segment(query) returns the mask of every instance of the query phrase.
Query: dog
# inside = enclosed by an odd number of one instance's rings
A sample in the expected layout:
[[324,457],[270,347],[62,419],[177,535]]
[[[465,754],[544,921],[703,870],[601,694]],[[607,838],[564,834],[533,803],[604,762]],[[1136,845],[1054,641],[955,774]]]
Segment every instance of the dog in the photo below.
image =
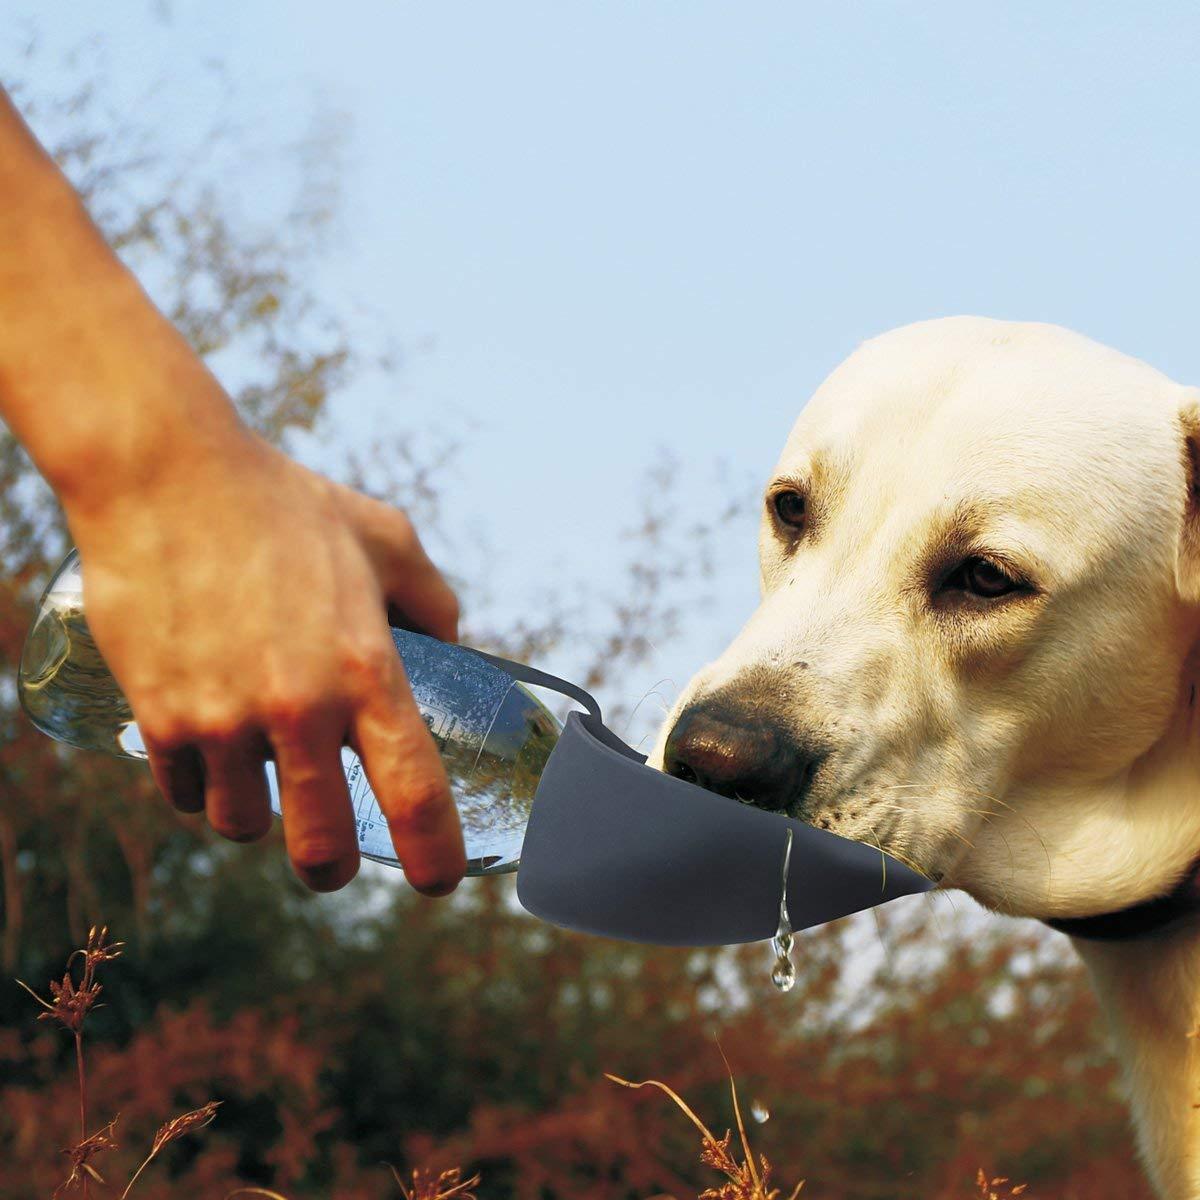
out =
[[1196,725],[1200,659],[1200,390],[1179,385],[1147,365],[1055,325],[959,317],[912,324],[867,341],[832,373],[802,410],[765,490],[759,531],[760,605],[724,652],[687,683],[659,731],[648,764],[739,799],[880,847],[948,888],[963,889],[990,910],[1047,921],[1069,935],[1087,967],[1115,1036],[1144,1165],[1163,1200],[1200,1198],[1200,1038],[1188,1037],[1200,1018],[1200,730]]

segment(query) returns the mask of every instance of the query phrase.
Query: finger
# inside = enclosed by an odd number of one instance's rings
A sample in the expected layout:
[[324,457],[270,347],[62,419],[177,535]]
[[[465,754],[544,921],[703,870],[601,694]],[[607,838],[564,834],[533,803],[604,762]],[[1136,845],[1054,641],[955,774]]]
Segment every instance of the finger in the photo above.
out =
[[411,886],[428,895],[439,896],[453,891],[466,873],[466,856],[460,820],[438,751],[397,664],[398,684],[367,699],[355,715],[351,743],[362,760],[375,797],[387,821],[395,853]]
[[203,759],[195,746],[187,745],[167,748],[154,746],[142,735],[154,781],[163,795],[180,813],[201,813],[205,806],[205,771]]
[[358,872],[360,861],[357,835],[349,792],[341,762],[342,728],[335,722],[308,717],[303,728],[292,725],[287,730],[268,729],[268,735],[274,751],[287,852],[297,875],[311,890],[322,892],[335,891],[346,885]]
[[457,642],[459,637],[459,603],[454,592],[424,551],[420,548],[420,556],[411,558],[406,562],[388,561],[379,572],[380,584],[389,605],[389,616],[395,614],[401,618],[400,627],[428,634],[447,642]]
[[430,634],[445,641],[458,641],[459,604],[455,593],[428,555],[412,523],[403,511],[350,489],[342,488],[342,493],[348,502],[364,546],[374,566],[382,590],[390,604],[389,619],[395,613],[400,627]]
[[206,745],[204,751],[206,777],[204,803],[209,824],[221,836],[237,842],[259,841],[270,830],[272,821],[268,791],[264,768],[264,757],[268,749],[262,739],[243,739],[235,743]]

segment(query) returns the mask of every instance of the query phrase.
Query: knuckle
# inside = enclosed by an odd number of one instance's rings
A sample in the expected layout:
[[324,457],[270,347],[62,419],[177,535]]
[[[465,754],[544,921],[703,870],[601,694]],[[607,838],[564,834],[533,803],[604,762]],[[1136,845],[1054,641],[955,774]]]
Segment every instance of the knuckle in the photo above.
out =
[[340,664],[341,674],[354,693],[389,685],[394,677],[399,656],[391,643],[381,638],[367,642],[353,643],[343,649]]
[[322,709],[322,701],[317,692],[303,689],[293,689],[276,693],[266,700],[263,705],[265,720],[275,738],[290,743],[302,742]]
[[138,727],[144,743],[148,749],[161,755],[167,755],[187,744],[192,740],[189,723],[181,715],[166,713],[138,714]]
[[139,729],[146,744],[162,752],[175,752],[186,746],[202,745],[219,748],[234,746],[242,741],[250,731],[251,723],[246,710],[227,703],[192,704],[187,711],[174,708],[139,717]]
[[232,709],[210,711],[196,719],[193,740],[218,748],[231,748],[244,740],[250,729],[250,723],[246,713]]

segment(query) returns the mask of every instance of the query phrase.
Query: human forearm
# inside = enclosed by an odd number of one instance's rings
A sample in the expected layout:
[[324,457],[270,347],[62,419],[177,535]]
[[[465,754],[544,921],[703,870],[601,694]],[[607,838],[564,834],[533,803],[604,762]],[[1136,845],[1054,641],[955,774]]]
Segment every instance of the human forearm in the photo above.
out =
[[227,397],[105,242],[66,179],[36,141],[0,89],[0,413],[69,510],[86,511],[123,490],[133,491],[150,480],[184,446],[193,454],[245,431]]

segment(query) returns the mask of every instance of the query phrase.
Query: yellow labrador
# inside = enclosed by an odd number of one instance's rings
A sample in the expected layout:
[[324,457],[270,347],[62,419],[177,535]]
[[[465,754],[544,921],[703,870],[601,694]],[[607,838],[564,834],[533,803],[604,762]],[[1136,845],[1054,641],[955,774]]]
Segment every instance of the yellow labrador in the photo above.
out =
[[865,343],[829,377],[802,411],[764,494],[760,532],[761,604],[725,652],[690,680],[660,732],[649,763],[722,792],[882,847],[996,911],[1048,920],[1073,936],[1118,1039],[1144,1161],[1160,1194],[1173,1200],[1200,1198],[1200,1041],[1189,1036],[1200,1016],[1200,748],[1196,724],[1200,628],[1200,390],[1179,386],[1146,365],[1055,326],[957,318],[911,325]]

